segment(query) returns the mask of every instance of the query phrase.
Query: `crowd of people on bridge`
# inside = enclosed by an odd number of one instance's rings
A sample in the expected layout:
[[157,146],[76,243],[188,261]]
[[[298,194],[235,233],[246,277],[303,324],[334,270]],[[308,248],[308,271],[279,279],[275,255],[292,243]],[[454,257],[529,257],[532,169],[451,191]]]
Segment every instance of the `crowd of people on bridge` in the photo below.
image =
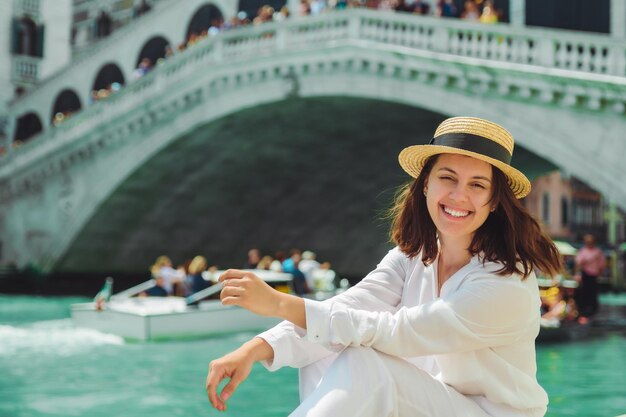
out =
[[[350,8],[363,8],[394,11],[398,12],[449,18],[459,18],[464,20],[485,23],[496,23],[502,19],[502,10],[497,8],[494,0],[466,0],[462,9],[458,7],[454,0],[438,0],[431,8],[431,3],[424,0],[300,0],[300,9],[295,12],[301,16],[310,15],[315,16],[335,10]],[[187,38],[174,49],[171,45],[166,45],[162,56],[154,61],[148,57],[142,57],[131,76],[131,81],[138,80],[170,57],[182,52],[200,42],[204,39],[235,28],[285,20],[290,16],[291,12],[286,5],[277,10],[269,5],[263,5],[257,11],[256,16],[249,16],[245,11],[241,11],[228,20],[218,17],[213,17],[204,30],[190,33]],[[122,89],[122,82],[114,82],[109,85],[91,91],[89,105],[105,99]],[[60,111],[55,114],[53,124],[58,125],[72,116],[77,111]]]
[[[302,296],[316,292],[331,292],[335,287],[337,277],[329,262],[318,262],[316,253],[309,250],[291,249],[288,254],[285,250],[277,250],[274,255],[264,255],[258,248],[253,248],[248,251],[246,260],[238,267],[242,269],[261,270],[289,273],[293,278],[290,290],[297,295]],[[170,257],[163,255],[158,257],[150,269],[150,274],[156,284],[141,294],[145,296],[178,296],[187,297],[216,284],[220,273],[217,265],[210,265],[204,256],[198,255],[186,261],[175,268]]]
[[[466,0],[461,8],[457,7],[457,3],[453,0],[438,0],[431,8],[431,3],[423,0],[301,0],[299,10],[295,11],[296,15],[301,16],[311,15],[315,16],[335,10],[340,10],[350,8],[362,8],[392,11],[422,15],[431,15],[436,17],[457,18],[484,23],[496,23],[502,20],[503,16],[502,9],[497,8],[494,0]],[[277,10],[269,5],[264,5],[257,10],[256,16],[251,17],[242,11],[226,22],[221,19],[216,19],[211,22],[209,28],[201,33],[195,33],[184,43],[179,46],[179,50],[185,49],[204,37],[214,35],[222,31],[252,24],[260,24],[275,21],[282,21],[289,17],[292,13],[286,5]]]
[[431,15],[437,17],[459,18],[470,21],[477,21],[483,23],[496,23],[502,19],[502,10],[497,8],[493,0],[468,0],[464,2],[463,8],[459,8],[454,0],[438,0],[431,8],[431,3],[423,0],[302,0],[300,10],[297,12],[301,15],[318,15],[334,9],[363,8],[385,10],[423,15]]

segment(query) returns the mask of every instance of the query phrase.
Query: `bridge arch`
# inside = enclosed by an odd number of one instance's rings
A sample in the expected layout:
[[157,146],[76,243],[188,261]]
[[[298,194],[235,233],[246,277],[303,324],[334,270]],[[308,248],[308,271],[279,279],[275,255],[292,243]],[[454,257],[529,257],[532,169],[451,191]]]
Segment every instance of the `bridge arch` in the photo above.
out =
[[142,46],[136,61],[136,67],[140,66],[144,60],[149,60],[150,69],[159,63],[157,62],[161,59],[165,58],[168,52],[168,48],[172,48],[170,43],[164,36],[156,35],[146,41]]
[[37,113],[33,112],[29,112],[17,118],[16,127],[14,135],[14,142],[19,142],[23,143],[28,141],[34,136],[39,133],[43,130],[43,125],[41,119]]
[[54,102],[50,118],[52,123],[55,124],[62,122],[64,119],[81,110],[82,106],[78,95],[73,89],[63,89],[57,96]]
[[97,91],[104,90],[108,92],[113,92],[125,85],[125,78],[123,73],[119,66],[116,63],[110,62],[100,68],[95,78],[90,91],[97,97]]
[[[147,159],[116,186],[80,231],[56,268],[69,271],[78,271],[89,266],[98,255],[100,265],[113,264],[130,271],[150,262],[160,253],[168,253],[179,263],[199,251],[206,253],[219,265],[238,265],[240,256],[250,247],[259,246],[265,254],[295,246],[321,250],[320,256],[333,262],[339,270],[355,276],[367,273],[368,261],[382,256],[386,250],[386,226],[373,220],[388,207],[398,186],[409,180],[397,163],[397,154],[404,146],[428,143],[436,126],[447,115],[396,102],[356,97],[313,96],[305,98],[281,99],[250,108],[237,109],[216,120],[206,119]],[[107,240],[126,243],[122,246],[110,245],[99,251],[92,250],[107,224]],[[160,232],[172,238],[160,241],[152,238],[148,220],[158,219]],[[354,252],[352,262],[337,255],[350,246]],[[172,206],[187,214],[183,218],[170,215]],[[361,235],[358,243],[350,243],[354,238],[349,230],[357,229]],[[186,171],[178,170],[176,161],[184,161]],[[158,190],[177,189],[175,196]],[[531,153],[518,147],[516,156]],[[194,199],[180,199],[180,195],[195,195]],[[144,191],[143,195],[136,194],[139,183]],[[302,118],[307,118],[306,129],[302,129]],[[122,211],[123,204],[135,209]]]
[[212,3],[206,3],[197,8],[196,10],[189,20],[184,38],[186,42],[193,35],[200,35],[207,32],[211,26],[219,27],[224,20],[224,15],[218,6]]

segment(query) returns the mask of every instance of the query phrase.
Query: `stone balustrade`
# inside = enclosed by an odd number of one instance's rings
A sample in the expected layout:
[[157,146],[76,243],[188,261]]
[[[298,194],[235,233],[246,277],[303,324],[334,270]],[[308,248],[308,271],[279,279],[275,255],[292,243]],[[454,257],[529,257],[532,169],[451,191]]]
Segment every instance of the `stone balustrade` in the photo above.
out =
[[[64,144],[86,134],[101,122],[117,120],[128,111],[147,102],[156,94],[171,88],[187,77],[198,76],[197,69],[232,62],[233,67],[229,74],[210,80],[210,86],[227,84],[232,88],[272,76],[324,71],[340,65],[351,70],[366,71],[379,76],[404,78],[409,82],[432,83],[440,88],[455,89],[465,94],[496,94],[509,100],[524,100],[542,106],[549,105],[594,112],[607,112],[623,116],[626,105],[626,82],[624,63],[626,45],[606,36],[533,28],[517,28],[506,25],[485,25],[452,19],[442,19],[360,9],[354,9],[313,17],[241,28],[210,37],[166,61],[147,76],[127,85],[123,90],[83,110],[58,126],[48,128],[37,137],[0,159],[0,166],[9,164],[19,156],[41,149],[36,155],[52,147],[46,143],[62,137]],[[315,56],[316,62],[304,59],[295,64],[252,72],[238,73],[236,61],[282,53],[305,53],[340,45],[350,45],[371,50],[392,50],[399,54],[424,58],[418,67],[396,66],[370,58],[329,63],[320,53]],[[33,108],[27,95],[13,104],[13,114]],[[65,84],[62,75],[53,77],[49,82]],[[95,49],[89,57],[98,57]],[[0,171],[0,176],[6,175],[6,169]],[[438,61],[453,65],[438,65]],[[214,77],[208,71],[206,77]]]
[[11,61],[12,66],[11,71],[11,81],[18,84],[35,84],[39,79],[39,71],[41,58],[24,55],[15,55]]
[[13,0],[13,5],[12,9],[15,15],[26,15],[31,17],[32,19],[37,20],[39,19],[40,11],[40,0]]
[[542,67],[620,76],[626,76],[626,44],[621,40],[602,35],[536,28],[523,28],[506,25],[487,25],[450,19],[443,20],[426,17],[416,20],[400,16],[390,19],[383,16],[370,16],[362,19],[361,38],[459,56],[473,57],[492,60],[533,65]]

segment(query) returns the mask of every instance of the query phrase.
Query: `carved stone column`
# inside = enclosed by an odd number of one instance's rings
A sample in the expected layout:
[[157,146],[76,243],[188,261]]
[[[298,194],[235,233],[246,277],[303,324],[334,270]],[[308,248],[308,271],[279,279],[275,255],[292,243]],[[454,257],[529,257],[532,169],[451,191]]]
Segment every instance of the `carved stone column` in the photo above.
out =
[[626,37],[626,2],[623,0],[611,0],[610,7],[610,29],[611,35],[618,38],[625,39]]
[[509,15],[510,23],[514,26],[525,26],[525,6],[526,0],[509,0]]
[[287,0],[287,5],[289,12],[290,18],[296,18],[300,17],[299,12],[300,14],[300,7],[301,1],[299,0]]

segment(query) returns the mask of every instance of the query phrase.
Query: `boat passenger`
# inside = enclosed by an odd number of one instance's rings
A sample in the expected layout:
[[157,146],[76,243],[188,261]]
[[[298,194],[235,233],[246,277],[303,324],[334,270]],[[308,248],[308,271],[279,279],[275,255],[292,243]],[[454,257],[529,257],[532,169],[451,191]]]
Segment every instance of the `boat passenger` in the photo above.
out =
[[179,285],[183,283],[185,275],[184,268],[174,269],[172,266],[172,262],[170,258],[164,255],[161,256],[159,256],[151,268],[151,273],[154,278],[160,276],[163,280],[163,287],[169,296],[174,294],[175,285]]
[[277,250],[275,254],[274,259],[271,264],[270,266],[270,270],[273,271],[278,272],[282,272],[282,265],[286,258],[287,257],[285,251],[281,250]]
[[542,324],[548,324],[553,326],[565,320],[571,321],[577,318],[578,312],[574,300],[563,287],[552,287],[546,290],[541,290],[540,293],[543,305],[542,308]]
[[[549,398],[536,379],[535,339],[540,326],[540,298],[534,267],[552,276],[561,270],[561,260],[556,246],[518,200],[530,192],[530,181],[510,164],[514,145],[512,134],[499,125],[479,118],[455,117],[441,122],[430,144],[406,147],[399,155],[400,166],[415,179],[401,191],[392,210],[391,238],[396,245],[367,277],[343,293],[322,302],[277,292],[250,271],[230,270],[220,276],[224,286],[221,294],[222,304],[240,306],[260,315],[284,318],[284,322],[243,344],[239,349],[211,362],[206,382],[209,401],[221,411],[239,384],[249,375],[254,362],[259,361],[272,371],[284,366],[299,367],[301,403],[290,416],[394,416],[537,417],[545,415]],[[228,382],[218,394],[220,381],[229,378]]]
[[309,292],[309,289],[306,282],[305,276],[299,268],[300,263],[302,258],[302,253],[300,249],[295,248],[290,251],[290,257],[286,258],[282,264],[282,271],[285,273],[290,273],[293,277],[292,284],[293,290],[296,295],[301,296]]
[[160,275],[158,275],[154,278],[155,280],[155,285],[147,290],[142,294],[143,296],[162,297],[167,297],[168,295],[167,291],[164,286],[165,282],[164,278]]
[[315,252],[307,250],[302,253],[302,259],[299,264],[298,268],[303,274],[305,278],[308,289],[311,291],[315,288],[313,275],[320,269],[320,263],[316,259],[317,256]]
[[204,279],[203,274],[207,269],[208,265],[206,259],[202,256],[195,256],[189,265],[188,270],[187,281],[190,288],[190,295],[200,291],[212,285],[211,282]]
[[248,251],[246,263],[244,265],[244,269],[256,269],[259,262],[260,262],[261,258],[261,253],[259,249],[253,248]]
[[266,255],[261,258],[261,259],[258,264],[257,263],[256,269],[266,270],[270,270],[272,263],[274,260],[271,256],[267,255]]

